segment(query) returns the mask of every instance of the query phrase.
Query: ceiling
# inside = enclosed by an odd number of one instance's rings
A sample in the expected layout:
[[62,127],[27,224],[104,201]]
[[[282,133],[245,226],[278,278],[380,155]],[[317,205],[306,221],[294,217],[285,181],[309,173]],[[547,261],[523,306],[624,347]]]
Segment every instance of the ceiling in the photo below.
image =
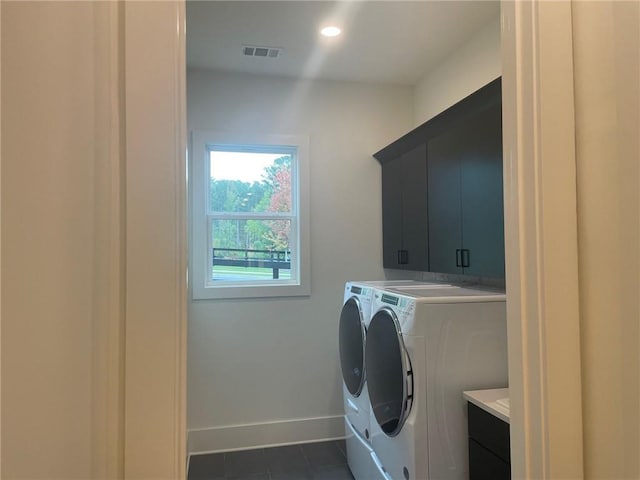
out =
[[[460,46],[474,33],[499,17],[499,2],[479,0],[465,1],[299,1],[192,1],[187,1],[187,67],[256,74],[407,85],[415,85],[422,76]],[[243,45],[275,47],[284,49],[278,58],[249,57],[243,54]],[[321,37],[318,33],[320,27],[331,23],[341,27],[344,34],[334,38]]]

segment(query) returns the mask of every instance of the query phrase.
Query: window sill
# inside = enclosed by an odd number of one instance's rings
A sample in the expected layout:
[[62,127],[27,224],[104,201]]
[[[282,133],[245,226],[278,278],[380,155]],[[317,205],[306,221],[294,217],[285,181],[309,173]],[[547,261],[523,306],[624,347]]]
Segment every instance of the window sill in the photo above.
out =
[[282,283],[277,285],[267,285],[217,286],[194,288],[192,294],[193,300],[231,299],[272,298],[306,296],[310,296],[310,289],[308,285]]

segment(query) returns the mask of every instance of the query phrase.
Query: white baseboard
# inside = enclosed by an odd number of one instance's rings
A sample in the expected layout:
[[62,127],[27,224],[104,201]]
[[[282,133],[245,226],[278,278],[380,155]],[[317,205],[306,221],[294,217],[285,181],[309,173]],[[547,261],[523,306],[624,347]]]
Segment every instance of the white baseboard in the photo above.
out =
[[188,451],[190,455],[195,454],[249,449],[300,443],[306,443],[333,439],[344,438],[345,434],[343,416],[337,416],[299,419],[271,422],[196,429],[188,430]]

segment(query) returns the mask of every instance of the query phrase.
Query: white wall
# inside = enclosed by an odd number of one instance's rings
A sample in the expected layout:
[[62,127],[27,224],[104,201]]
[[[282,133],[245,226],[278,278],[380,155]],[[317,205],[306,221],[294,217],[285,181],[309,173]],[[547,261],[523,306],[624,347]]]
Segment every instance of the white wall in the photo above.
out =
[[[194,71],[188,74],[188,130],[251,131],[278,134],[307,134],[310,140],[311,204],[311,296],[307,298],[235,301],[191,301],[189,313],[188,375],[188,419],[190,450],[197,451],[244,447],[264,444],[310,440],[342,434],[342,397],[337,346],[337,324],[345,280],[383,278],[382,262],[380,166],[370,155],[411,129],[412,93],[410,88],[331,82],[299,82],[286,79]],[[261,424],[243,429],[236,427],[243,424]],[[305,421],[283,423],[298,419]]]
[[[189,331],[188,423],[190,448],[193,452],[308,439],[341,428],[337,418],[342,410],[336,338],[336,322],[344,281],[353,278],[407,278],[407,273],[381,270],[380,166],[369,155],[501,75],[500,23],[496,18],[438,66],[427,73],[414,88],[371,86],[345,83],[299,82],[274,78],[195,71],[188,74],[188,130],[255,131],[309,134],[311,139],[312,217],[312,298],[306,299],[233,302],[190,302]],[[314,417],[333,417],[324,421],[254,426],[241,430],[237,425],[307,419]],[[413,278],[431,278],[435,275],[414,273]]]
[[2,478],[89,478],[91,474],[92,311],[94,178],[92,158],[94,154],[93,7],[89,2],[80,6],[2,2],[2,356]]
[[418,83],[415,88],[414,127],[421,124],[467,96],[501,75],[500,19],[498,18],[480,30],[452,54],[434,68],[430,69]]

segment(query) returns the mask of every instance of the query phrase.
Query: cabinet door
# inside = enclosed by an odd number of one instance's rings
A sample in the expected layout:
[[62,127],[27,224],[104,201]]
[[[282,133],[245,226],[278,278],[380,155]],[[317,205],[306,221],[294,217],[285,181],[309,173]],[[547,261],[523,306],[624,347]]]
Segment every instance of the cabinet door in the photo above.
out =
[[504,278],[504,242],[502,144],[501,109],[498,105],[475,116],[460,132],[465,141],[461,143],[463,150],[461,154],[461,197],[462,243],[465,253],[465,265],[464,272],[469,275]]
[[429,242],[428,233],[427,192],[427,169],[426,144],[421,144],[403,156],[403,187],[402,191],[403,213],[402,224],[403,248],[407,253],[408,263],[404,267],[411,270],[424,271],[429,271],[428,256],[428,246]]
[[401,268],[398,261],[399,256],[398,252],[403,249],[402,240],[402,187],[403,171],[401,158],[382,164],[382,212],[383,234],[383,266],[386,268]]
[[383,255],[383,267],[388,268],[428,271],[428,259],[427,250],[428,246],[426,162],[426,145],[422,144],[393,160],[382,165]]
[[430,271],[442,273],[463,273],[460,260],[461,239],[460,160],[460,137],[457,129],[453,128],[428,141],[427,148],[428,198],[429,258]]
[[504,461],[482,446],[472,439],[469,439],[469,480],[511,480],[510,464]]

